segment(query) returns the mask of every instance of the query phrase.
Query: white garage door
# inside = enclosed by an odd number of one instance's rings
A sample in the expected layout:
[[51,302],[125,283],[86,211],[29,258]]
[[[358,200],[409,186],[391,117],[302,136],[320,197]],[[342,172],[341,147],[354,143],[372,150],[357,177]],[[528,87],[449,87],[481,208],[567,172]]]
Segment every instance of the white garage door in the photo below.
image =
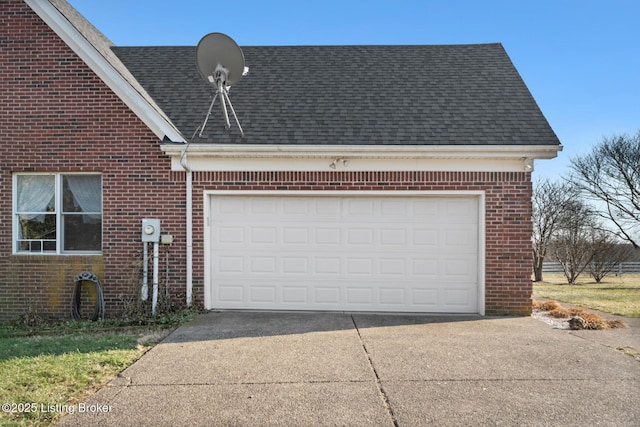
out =
[[210,197],[208,260],[208,286],[206,298],[208,308],[232,309],[304,310],[477,313],[479,281],[478,256],[479,235],[478,230],[478,197],[359,197],[270,195],[266,196],[214,195]]

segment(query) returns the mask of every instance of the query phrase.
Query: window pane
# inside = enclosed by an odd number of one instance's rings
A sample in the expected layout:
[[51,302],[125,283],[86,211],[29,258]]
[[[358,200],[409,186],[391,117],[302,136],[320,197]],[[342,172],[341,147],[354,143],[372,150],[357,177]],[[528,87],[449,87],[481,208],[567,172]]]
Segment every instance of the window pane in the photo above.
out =
[[65,251],[101,251],[102,239],[101,233],[102,229],[102,222],[101,215],[71,214],[65,214],[63,217],[64,237],[63,239]]
[[27,241],[18,241],[18,252],[44,253],[56,253],[56,242],[48,240],[31,240]]
[[35,253],[50,252],[56,252],[56,214],[43,214],[41,215],[29,214],[18,215],[18,221],[19,225],[18,229],[17,252],[31,252]]
[[55,212],[55,177],[51,175],[17,175],[17,211],[22,213],[33,212]]
[[42,245],[40,241],[18,241],[17,247],[17,251],[20,252],[40,252],[41,250]]
[[101,198],[101,175],[67,175],[63,177],[63,212],[84,212],[99,213],[102,211]]
[[18,238],[21,240],[56,240],[56,214],[24,215],[18,215],[19,225],[19,234]]
[[92,253],[101,252],[102,246],[102,180],[100,174],[16,174],[15,179],[15,206],[14,217],[16,232],[14,239],[14,250],[19,253],[48,253],[81,252]]

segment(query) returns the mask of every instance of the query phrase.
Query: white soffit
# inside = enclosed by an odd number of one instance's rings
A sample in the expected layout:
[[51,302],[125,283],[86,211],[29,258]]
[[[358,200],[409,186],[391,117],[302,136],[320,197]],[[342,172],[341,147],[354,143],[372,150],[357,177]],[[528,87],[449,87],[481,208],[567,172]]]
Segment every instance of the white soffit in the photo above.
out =
[[557,145],[505,146],[435,146],[431,145],[417,146],[394,145],[390,146],[280,145],[219,144],[164,144],[160,147],[172,159],[172,170],[178,171],[183,170],[180,160],[185,158],[191,171],[217,171],[230,170],[253,171],[305,171],[342,170],[363,171],[367,170],[408,171],[430,170],[437,171],[473,171],[532,172],[534,159],[553,159],[563,147]]

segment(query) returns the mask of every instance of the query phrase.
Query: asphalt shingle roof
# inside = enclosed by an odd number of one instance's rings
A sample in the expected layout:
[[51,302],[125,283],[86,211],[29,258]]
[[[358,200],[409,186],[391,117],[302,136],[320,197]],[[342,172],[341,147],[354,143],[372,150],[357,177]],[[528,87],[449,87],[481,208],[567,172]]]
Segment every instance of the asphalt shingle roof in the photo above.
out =
[[249,72],[231,90],[229,95],[245,133],[242,139],[230,113],[232,128],[225,131],[218,101],[201,138],[193,134],[203,121],[214,93],[213,88],[199,76],[195,61],[196,47],[112,47],[114,52],[188,140],[200,142],[260,144],[423,145],[558,145],[559,141],[500,43],[471,45],[355,46],[282,46],[242,47]]

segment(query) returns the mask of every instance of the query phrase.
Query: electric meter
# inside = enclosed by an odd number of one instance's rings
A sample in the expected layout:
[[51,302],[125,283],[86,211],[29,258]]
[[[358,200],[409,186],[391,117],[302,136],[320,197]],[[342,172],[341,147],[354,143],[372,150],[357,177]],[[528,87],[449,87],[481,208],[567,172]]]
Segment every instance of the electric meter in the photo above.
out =
[[146,219],[142,219],[142,242],[160,242],[160,219],[148,219],[144,218]]

